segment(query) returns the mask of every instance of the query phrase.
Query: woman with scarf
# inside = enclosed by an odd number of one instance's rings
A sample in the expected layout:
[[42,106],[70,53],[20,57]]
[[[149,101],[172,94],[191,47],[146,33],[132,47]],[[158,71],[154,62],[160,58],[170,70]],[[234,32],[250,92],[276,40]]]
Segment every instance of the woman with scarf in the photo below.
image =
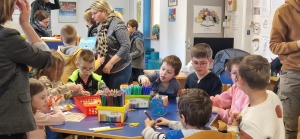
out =
[[45,12],[40,10],[38,11],[34,14],[34,22],[29,23],[31,24],[31,25],[34,29],[40,38],[41,37],[49,37],[51,36],[49,32],[48,33],[47,28],[48,26],[50,21],[49,18],[48,14]]
[[121,19],[120,14],[115,15],[115,12],[107,2],[106,0],[96,0],[91,6],[91,10],[93,19],[98,23],[99,23],[98,28],[96,47],[98,52],[101,56],[105,56],[105,61],[101,67],[103,72],[102,77],[107,86],[111,89],[119,89],[121,84],[128,83],[131,74],[132,66],[131,68],[130,45],[130,41],[129,36],[126,25]]

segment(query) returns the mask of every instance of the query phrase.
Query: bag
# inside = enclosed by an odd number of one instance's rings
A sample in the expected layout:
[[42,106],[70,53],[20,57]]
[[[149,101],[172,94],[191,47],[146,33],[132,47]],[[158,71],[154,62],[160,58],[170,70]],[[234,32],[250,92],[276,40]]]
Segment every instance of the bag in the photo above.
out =
[[12,75],[8,81],[1,86],[0,91],[0,98],[2,96],[7,89],[10,84],[14,79],[18,73],[17,71],[18,63],[16,67],[16,68],[13,75]]

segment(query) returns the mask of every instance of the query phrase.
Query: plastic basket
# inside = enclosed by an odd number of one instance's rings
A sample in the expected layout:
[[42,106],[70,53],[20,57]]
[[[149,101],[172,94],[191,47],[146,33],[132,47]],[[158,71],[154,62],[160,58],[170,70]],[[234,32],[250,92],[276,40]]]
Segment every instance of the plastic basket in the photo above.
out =
[[102,106],[98,105],[97,107],[98,113],[98,121],[101,122],[113,122],[115,123],[124,122],[124,121],[127,117],[128,110],[129,108],[129,104],[130,104],[128,100],[125,100],[125,105],[122,107],[118,107]]
[[97,116],[98,112],[98,109],[97,111],[96,106],[90,106],[88,107],[83,105],[84,102],[90,101],[94,101],[95,99],[99,99],[99,96],[76,96],[78,97],[74,97],[75,104],[77,108],[81,110],[83,114],[84,113],[87,116]]
[[150,95],[126,95],[126,100],[129,100],[130,102],[129,108],[134,108],[132,109],[141,108],[149,108],[150,100]]

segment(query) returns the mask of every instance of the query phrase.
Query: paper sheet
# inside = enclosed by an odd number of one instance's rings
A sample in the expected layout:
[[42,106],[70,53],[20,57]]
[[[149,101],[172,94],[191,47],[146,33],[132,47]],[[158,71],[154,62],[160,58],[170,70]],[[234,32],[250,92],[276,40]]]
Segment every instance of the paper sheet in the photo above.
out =
[[261,16],[270,16],[271,11],[270,7],[271,8],[270,4],[271,6],[271,1],[269,0],[262,0],[261,3]]
[[65,120],[65,121],[74,122],[79,122],[85,118],[87,116],[85,114],[81,113],[74,113],[68,112],[70,113],[66,113],[64,114]]

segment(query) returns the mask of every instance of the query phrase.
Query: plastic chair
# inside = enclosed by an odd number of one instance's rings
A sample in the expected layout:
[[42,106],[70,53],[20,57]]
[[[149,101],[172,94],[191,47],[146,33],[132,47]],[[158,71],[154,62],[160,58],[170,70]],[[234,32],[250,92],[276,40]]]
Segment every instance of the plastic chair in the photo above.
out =
[[220,79],[223,85],[224,84],[229,84],[233,85],[233,81],[232,81],[230,72],[227,70],[223,71],[220,75]]
[[184,139],[236,139],[236,134],[237,133],[233,132],[224,133],[212,130],[208,130],[206,131],[198,132],[187,137],[183,138]]
[[222,92],[224,92],[228,90],[231,86],[230,84],[222,84]]

